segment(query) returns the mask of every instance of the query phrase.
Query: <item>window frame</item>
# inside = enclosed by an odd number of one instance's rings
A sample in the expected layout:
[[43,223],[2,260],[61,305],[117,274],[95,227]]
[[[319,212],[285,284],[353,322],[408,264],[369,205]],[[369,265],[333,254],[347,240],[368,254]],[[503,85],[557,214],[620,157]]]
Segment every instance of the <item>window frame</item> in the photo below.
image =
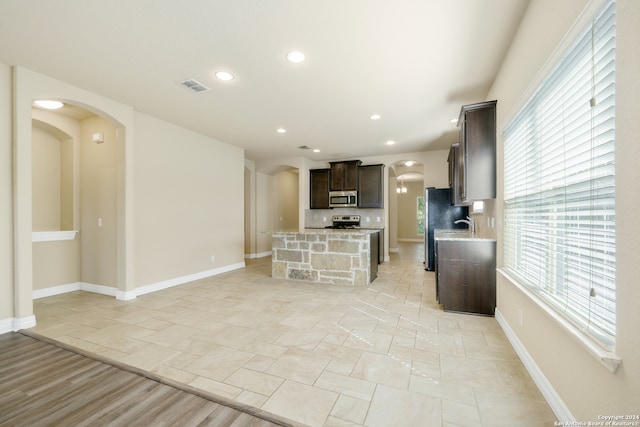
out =
[[[540,305],[544,307],[547,312],[550,307],[554,312],[554,317],[559,314],[561,323],[569,322],[577,334],[586,335],[586,341],[598,343],[607,353],[607,358],[615,359],[609,351],[615,347],[615,333],[614,331],[613,342],[608,342],[593,334],[585,331],[584,327],[568,312],[559,309],[557,305],[550,302],[540,290],[541,286],[533,286],[521,277],[518,272],[510,269],[506,262],[512,254],[507,252],[512,249],[506,241],[503,248],[505,264],[501,270],[502,274],[521,288]],[[591,15],[588,20],[583,19],[583,25],[578,27],[582,30],[575,34],[574,38],[568,38],[571,45],[567,44],[563,50],[562,59],[556,55],[554,66],[547,65],[541,74],[543,76],[536,79],[538,84],[535,91],[528,91],[529,95],[526,100],[512,117],[505,129],[509,129],[527,107],[532,99],[538,94],[538,90],[557,69],[563,66],[562,61],[566,53],[581,41],[585,34],[585,26],[598,17],[606,10],[613,5],[615,15],[615,1],[609,1],[603,2],[598,2],[597,7],[591,11]],[[504,203],[505,215],[505,222],[507,221],[507,214],[509,202],[506,199],[507,197],[505,189],[505,199]],[[505,165],[506,159],[507,136],[505,136]],[[510,225],[505,223],[505,237],[508,234],[506,229]],[[591,349],[600,355],[604,352]],[[564,254],[558,253],[558,257],[564,256]],[[615,205],[613,211],[615,219]],[[507,169],[505,166],[505,175]],[[507,181],[506,175],[504,180]]]

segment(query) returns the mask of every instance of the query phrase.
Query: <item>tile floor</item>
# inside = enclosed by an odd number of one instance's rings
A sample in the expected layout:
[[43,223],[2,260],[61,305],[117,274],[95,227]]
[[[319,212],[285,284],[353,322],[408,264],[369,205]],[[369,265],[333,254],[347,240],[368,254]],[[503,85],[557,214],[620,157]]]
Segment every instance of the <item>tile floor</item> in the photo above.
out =
[[150,294],[125,302],[109,297],[80,291],[37,300],[33,303],[38,325],[31,330],[65,343],[270,412],[309,426],[524,426],[553,425],[555,417],[493,318],[443,312],[435,302],[434,274],[423,270],[421,244],[401,244],[400,252],[380,266],[379,277],[367,288],[350,288],[271,279],[270,258],[247,261],[246,268]]

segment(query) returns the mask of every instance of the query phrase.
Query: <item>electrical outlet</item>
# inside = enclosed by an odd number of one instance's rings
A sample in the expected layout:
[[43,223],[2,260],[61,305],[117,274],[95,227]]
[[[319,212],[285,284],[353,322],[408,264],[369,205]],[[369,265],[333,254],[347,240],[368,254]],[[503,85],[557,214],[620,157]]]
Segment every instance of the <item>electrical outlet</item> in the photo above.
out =
[[370,217],[367,216],[366,218],[366,222],[370,222]]
[[214,263],[216,258],[215,255],[211,255],[210,259],[211,263]]
[[381,221],[381,217],[378,216],[376,221],[379,222]]

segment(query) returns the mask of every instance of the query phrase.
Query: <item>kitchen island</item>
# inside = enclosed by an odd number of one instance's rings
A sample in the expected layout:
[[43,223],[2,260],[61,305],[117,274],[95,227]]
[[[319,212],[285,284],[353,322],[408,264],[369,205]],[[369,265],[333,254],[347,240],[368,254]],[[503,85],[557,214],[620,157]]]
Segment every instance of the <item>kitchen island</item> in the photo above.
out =
[[272,277],[275,278],[341,285],[358,286],[365,286],[377,277],[378,255],[378,244],[379,230],[361,229],[338,230],[334,229],[306,229],[293,231],[278,231],[272,233]]

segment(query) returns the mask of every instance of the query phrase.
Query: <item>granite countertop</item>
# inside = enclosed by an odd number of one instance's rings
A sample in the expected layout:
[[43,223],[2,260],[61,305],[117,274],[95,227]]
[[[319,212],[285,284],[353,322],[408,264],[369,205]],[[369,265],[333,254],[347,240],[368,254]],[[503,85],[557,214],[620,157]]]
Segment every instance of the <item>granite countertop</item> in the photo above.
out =
[[497,241],[492,238],[487,238],[472,236],[470,230],[466,229],[435,229],[434,232],[434,240],[444,240],[471,241],[469,240],[478,241]]
[[299,230],[279,230],[270,232],[273,234],[331,234],[335,233],[366,234],[371,234],[380,230],[379,228],[373,229],[357,228],[359,229],[329,229],[323,228],[319,229],[309,228]]

